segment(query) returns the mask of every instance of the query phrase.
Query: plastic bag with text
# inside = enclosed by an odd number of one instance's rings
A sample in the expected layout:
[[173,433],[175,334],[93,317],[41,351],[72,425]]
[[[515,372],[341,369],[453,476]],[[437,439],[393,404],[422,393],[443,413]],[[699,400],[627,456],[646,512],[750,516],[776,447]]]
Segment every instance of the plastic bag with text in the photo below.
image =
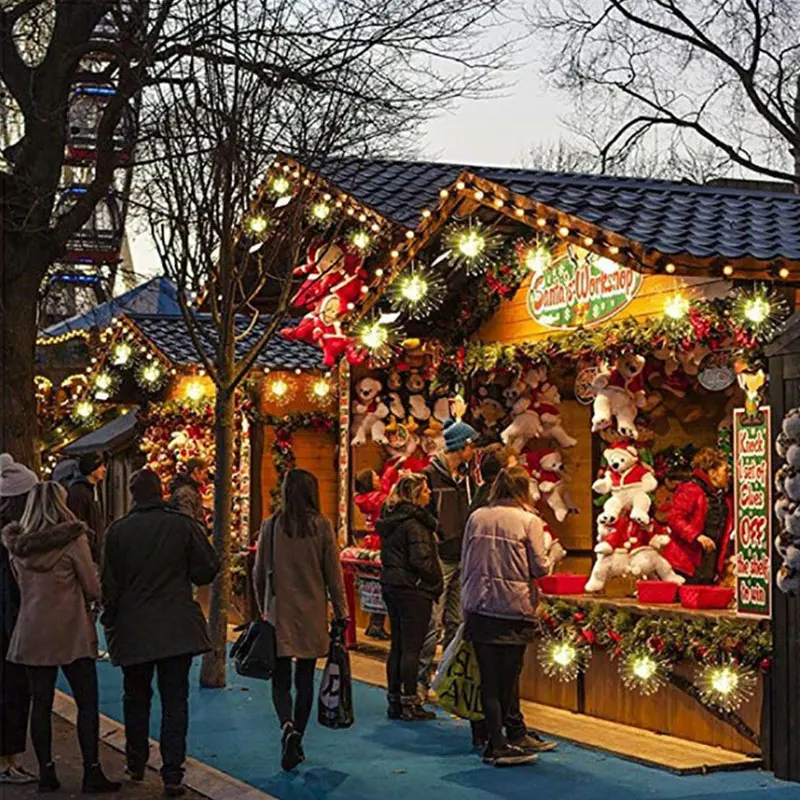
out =
[[481,680],[479,668],[473,645],[463,638],[463,623],[459,628],[453,640],[444,653],[431,686],[436,693],[440,706],[448,712],[464,719],[478,721],[484,718],[481,699]]

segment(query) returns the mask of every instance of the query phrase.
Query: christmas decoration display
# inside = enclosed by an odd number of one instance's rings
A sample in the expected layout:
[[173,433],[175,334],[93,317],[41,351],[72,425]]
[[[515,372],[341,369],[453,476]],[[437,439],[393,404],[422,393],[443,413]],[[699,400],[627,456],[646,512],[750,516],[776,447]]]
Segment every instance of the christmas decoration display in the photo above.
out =
[[649,648],[644,648],[626,655],[620,659],[620,674],[624,684],[629,690],[636,691],[643,695],[648,696],[656,693],[665,685],[670,668],[668,663],[658,652],[654,652]]
[[138,384],[143,388],[152,392],[157,390],[163,386],[167,380],[167,371],[160,363],[154,360],[148,360],[140,365],[136,372],[136,379]]
[[477,218],[470,218],[467,223],[454,223],[445,233],[443,239],[447,252],[449,263],[456,268],[463,268],[468,275],[473,276],[483,273],[490,264],[501,256],[503,245],[503,240],[501,236],[493,232]]
[[643,356],[631,353],[620,356],[610,370],[601,372],[591,384],[595,394],[593,405],[592,431],[596,432],[610,428],[616,419],[618,433],[624,437],[634,439],[638,437],[635,421],[638,410],[644,406],[645,400],[643,372],[646,361]]
[[776,493],[775,514],[778,521],[779,531],[775,541],[775,545],[782,562],[777,574],[777,585],[780,590],[789,594],[797,594],[800,590],[800,409],[791,409],[782,420],[781,431],[775,443],[776,454],[786,462],[776,473],[775,487]]
[[539,662],[545,675],[564,682],[575,680],[579,673],[585,669],[591,656],[591,649],[590,644],[583,636],[555,635],[548,635],[541,639],[537,648],[537,654]]
[[519,454],[531,439],[538,438],[543,435],[544,429],[538,413],[532,406],[533,401],[530,389],[525,381],[517,379],[503,391],[503,394],[512,419],[510,423],[501,433],[502,441]]
[[752,696],[756,681],[753,671],[742,666],[732,659],[726,660],[721,663],[707,664],[700,668],[697,678],[697,682],[702,699],[706,705],[719,707],[724,711],[733,712]]
[[611,526],[618,520],[624,510],[628,510],[631,520],[647,526],[650,521],[651,493],[658,487],[652,468],[642,462],[636,446],[620,442],[607,447],[603,453],[607,468],[604,475],[593,483],[592,490],[602,495],[610,494],[603,506],[603,510],[598,519],[599,524]]
[[577,440],[566,432],[562,426],[559,408],[561,397],[557,387],[548,382],[546,366],[539,366],[526,371],[523,379],[530,393],[533,410],[538,414],[541,424],[543,438],[553,438],[560,448],[571,448],[577,444]]
[[410,319],[415,320],[423,319],[429,316],[440,307],[444,299],[445,289],[444,281],[435,273],[424,269],[420,265],[414,264],[393,282],[391,287],[392,301],[393,307]]
[[578,510],[573,501],[564,477],[564,465],[561,455],[557,449],[545,449],[526,452],[523,456],[524,460],[523,464],[531,476],[534,486],[532,491],[541,496],[553,512],[558,522],[563,522],[569,514],[577,514]]
[[366,443],[368,435],[376,444],[385,444],[387,440],[385,434],[386,426],[384,421],[389,414],[389,409],[381,399],[381,394],[383,387],[381,381],[373,377],[364,377],[357,382],[354,393],[353,406],[354,415],[352,423],[353,438],[350,443],[354,446],[359,446]]
[[104,370],[95,374],[92,383],[92,393],[95,400],[102,402],[108,401],[116,391],[119,385],[119,378],[115,373]]

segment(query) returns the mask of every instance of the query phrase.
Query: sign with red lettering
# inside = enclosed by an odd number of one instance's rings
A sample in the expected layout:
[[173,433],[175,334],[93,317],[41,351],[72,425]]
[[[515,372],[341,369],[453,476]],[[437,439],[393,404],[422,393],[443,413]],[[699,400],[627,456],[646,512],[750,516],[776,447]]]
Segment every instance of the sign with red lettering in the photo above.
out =
[[772,576],[771,553],[771,467],[770,462],[771,444],[770,407],[761,407],[753,418],[748,417],[743,409],[735,409],[733,418],[735,510],[736,576],[736,593],[737,613],[744,616],[771,617],[771,586]]
[[579,248],[569,247],[566,256],[561,260],[533,270],[527,301],[527,308],[532,318],[543,326],[554,329],[568,329],[597,324],[613,316],[621,310],[634,298],[642,283],[642,275],[615,262]]

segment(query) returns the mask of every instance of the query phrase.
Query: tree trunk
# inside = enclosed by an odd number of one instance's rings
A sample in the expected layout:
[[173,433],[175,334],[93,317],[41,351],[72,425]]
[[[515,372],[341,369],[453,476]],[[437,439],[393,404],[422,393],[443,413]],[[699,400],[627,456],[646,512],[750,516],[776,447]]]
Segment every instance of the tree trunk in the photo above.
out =
[[9,453],[17,460],[35,469],[39,467],[39,455],[36,443],[38,435],[34,382],[36,335],[36,308],[38,292],[38,271],[33,263],[25,272],[9,267],[20,257],[19,263],[26,263],[23,252],[16,252],[10,243],[3,253],[2,276],[2,297],[0,301],[0,451]]
[[209,615],[209,627],[214,649],[203,657],[200,678],[201,687],[221,688],[226,685],[227,634],[228,616],[232,596],[230,571],[231,555],[232,504],[230,488],[233,482],[234,414],[234,391],[218,388],[215,407],[215,445],[216,449],[213,542],[220,559],[220,570],[212,586]]

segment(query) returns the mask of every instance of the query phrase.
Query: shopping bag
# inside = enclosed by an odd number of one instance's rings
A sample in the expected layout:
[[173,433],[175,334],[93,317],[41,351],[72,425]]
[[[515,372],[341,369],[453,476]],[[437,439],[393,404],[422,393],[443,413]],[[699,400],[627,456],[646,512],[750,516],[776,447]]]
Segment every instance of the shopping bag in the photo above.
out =
[[244,626],[240,626],[235,629],[240,635],[232,647],[230,653],[237,673],[245,677],[268,680],[272,677],[276,663],[276,650],[275,629],[269,622],[258,620]]
[[432,684],[440,706],[448,712],[464,719],[475,721],[484,719],[480,692],[481,686],[480,670],[472,644],[463,638],[463,623],[459,628],[453,640],[445,651]]
[[343,729],[352,726],[354,722],[351,669],[349,656],[344,643],[344,628],[335,625],[331,632],[331,639],[327,661],[323,673],[318,696],[318,721],[320,725],[333,729]]

